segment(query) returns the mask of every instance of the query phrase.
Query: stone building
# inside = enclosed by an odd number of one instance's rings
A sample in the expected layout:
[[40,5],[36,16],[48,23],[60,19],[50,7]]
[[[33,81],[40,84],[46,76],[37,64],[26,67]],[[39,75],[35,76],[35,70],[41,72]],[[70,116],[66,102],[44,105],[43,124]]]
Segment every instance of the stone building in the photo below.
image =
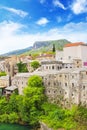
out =
[[4,63],[5,68],[5,72],[10,76],[12,77],[13,76],[18,72],[17,62],[19,61],[17,56],[12,56],[12,57],[5,59],[5,65]]
[[10,78],[7,74],[7,76],[1,76],[0,79],[0,95],[4,94],[4,89],[10,85]]
[[41,64],[41,70],[45,70],[43,71],[48,70],[57,70],[57,71],[62,69],[63,67],[63,65],[61,61],[42,61]]
[[85,68],[74,68],[69,69],[63,69],[59,71],[54,70],[46,71],[36,71],[32,73],[21,73],[14,76],[12,80],[12,85],[18,87],[19,94],[23,94],[23,90],[27,85],[28,78],[33,75],[38,75],[42,77],[44,86],[45,86],[45,93],[47,96],[49,101],[55,103],[62,105],[60,106],[70,107],[74,104],[81,104],[87,107],[87,69]]
[[5,70],[5,62],[6,61],[2,60],[0,62],[0,72],[4,72]]

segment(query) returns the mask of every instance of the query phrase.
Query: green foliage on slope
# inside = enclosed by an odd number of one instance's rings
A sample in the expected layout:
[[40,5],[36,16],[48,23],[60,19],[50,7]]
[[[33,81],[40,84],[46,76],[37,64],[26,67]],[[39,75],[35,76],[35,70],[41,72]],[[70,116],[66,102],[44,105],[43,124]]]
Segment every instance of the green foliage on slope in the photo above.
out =
[[24,95],[18,95],[15,93],[12,94],[9,99],[6,99],[6,97],[1,97],[0,100],[0,122],[3,123],[20,123],[24,124],[33,125],[35,129],[39,125],[39,121],[41,121],[47,124],[47,126],[52,128],[55,130],[57,130],[61,128],[65,130],[87,130],[87,108],[80,106],[73,106],[72,109],[66,109],[59,107],[58,106],[54,104],[48,103],[45,95],[44,94],[44,87],[42,82],[42,78],[38,76],[34,75],[29,78],[27,87],[24,90]]
[[87,108],[86,108],[79,106],[73,106],[72,109],[65,109],[61,108],[56,105],[48,103],[45,103],[43,106],[44,111],[44,115],[41,116],[41,121],[45,123],[46,123],[49,128],[53,128],[54,130],[58,130],[58,128],[63,128],[65,130],[86,130],[87,128]]
[[[63,50],[64,45],[68,43],[72,43],[65,39],[61,39],[59,40],[47,41],[41,42],[40,41],[39,46],[38,44],[36,48],[32,47],[34,48],[32,49],[31,50],[26,52],[27,53],[23,53],[26,55],[29,54],[33,54],[46,53],[52,51],[53,47],[54,44],[55,46],[55,50]],[[43,43],[47,42],[45,43],[48,43],[44,45],[46,46],[43,46]],[[41,43],[42,44],[40,44],[40,43]]]

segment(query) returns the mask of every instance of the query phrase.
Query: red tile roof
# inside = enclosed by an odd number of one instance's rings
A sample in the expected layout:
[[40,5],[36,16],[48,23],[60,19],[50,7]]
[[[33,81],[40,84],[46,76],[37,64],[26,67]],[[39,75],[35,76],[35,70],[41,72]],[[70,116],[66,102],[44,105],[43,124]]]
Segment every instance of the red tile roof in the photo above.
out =
[[70,47],[75,46],[84,45],[84,43],[82,42],[77,42],[75,43],[70,43],[65,45],[64,47]]

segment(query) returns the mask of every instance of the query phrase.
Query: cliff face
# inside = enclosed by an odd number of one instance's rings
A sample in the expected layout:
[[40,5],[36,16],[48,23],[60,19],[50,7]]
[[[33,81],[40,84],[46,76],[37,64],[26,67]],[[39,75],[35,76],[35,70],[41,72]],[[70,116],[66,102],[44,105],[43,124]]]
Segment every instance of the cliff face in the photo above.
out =
[[33,49],[38,49],[39,48],[48,46],[50,43],[49,41],[38,41],[33,44]]

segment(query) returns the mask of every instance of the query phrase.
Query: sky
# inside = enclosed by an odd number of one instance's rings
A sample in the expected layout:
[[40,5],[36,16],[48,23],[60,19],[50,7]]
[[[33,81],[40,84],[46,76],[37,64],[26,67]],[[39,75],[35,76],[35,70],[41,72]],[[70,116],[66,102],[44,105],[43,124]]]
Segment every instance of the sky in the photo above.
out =
[[33,45],[34,42],[37,41],[56,40],[61,39],[66,39],[72,42],[83,42],[87,43],[87,0],[4,0],[0,1],[0,54],[1,54],[14,50],[25,48]]

